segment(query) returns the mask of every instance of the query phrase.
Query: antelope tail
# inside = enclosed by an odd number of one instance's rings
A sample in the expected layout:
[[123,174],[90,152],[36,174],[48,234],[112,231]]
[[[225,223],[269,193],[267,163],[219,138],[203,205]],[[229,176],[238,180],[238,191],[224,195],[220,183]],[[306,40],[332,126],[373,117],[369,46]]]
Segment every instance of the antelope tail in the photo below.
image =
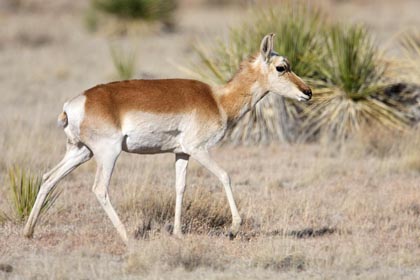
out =
[[68,120],[67,113],[63,111],[63,112],[59,114],[57,121],[57,125],[60,127],[65,128],[67,126],[68,122]]

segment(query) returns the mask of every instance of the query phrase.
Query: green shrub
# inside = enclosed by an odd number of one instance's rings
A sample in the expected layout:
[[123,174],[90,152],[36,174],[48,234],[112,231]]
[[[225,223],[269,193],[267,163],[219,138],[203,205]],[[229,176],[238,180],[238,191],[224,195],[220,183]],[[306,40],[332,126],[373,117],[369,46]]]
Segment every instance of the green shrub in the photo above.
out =
[[177,4],[177,0],[93,0],[93,6],[98,9],[103,11],[117,16],[123,18],[141,19],[148,20],[155,20],[170,21],[173,13],[176,8]]
[[379,53],[365,27],[359,26],[350,26],[334,25],[328,29],[324,35],[325,48],[328,54],[324,58],[320,68],[321,78],[318,84],[318,88],[322,88],[314,97],[311,105],[307,107],[304,113],[305,121],[302,127],[302,139],[312,138],[316,135],[326,135],[328,139],[343,140],[367,124],[382,127],[401,129],[405,126],[405,118],[401,104],[396,103],[386,97],[384,91],[386,84],[383,77],[385,69],[384,65],[380,60]]
[[[13,204],[12,205],[15,212],[16,216],[19,221],[23,221],[27,219],[33,207],[38,193],[42,184],[42,180],[40,176],[34,175],[16,166],[9,169],[9,173],[10,187],[12,199]],[[60,194],[61,193],[54,190],[46,197],[43,205],[41,209],[40,215],[44,214],[54,203]]]
[[[260,41],[267,33],[276,33],[274,48],[278,53],[287,57],[291,63],[294,72],[308,80],[319,78],[318,66],[323,54],[323,47],[318,35],[325,23],[321,13],[317,10],[304,5],[300,2],[293,4],[285,5],[280,8],[274,8],[256,11],[252,15],[254,19],[240,27],[231,30],[228,42],[219,41],[210,51],[199,45],[196,48],[201,63],[192,66],[193,72],[197,73],[197,77],[213,84],[219,84],[226,83],[238,69],[241,62],[250,55],[255,54],[259,49]],[[226,137],[227,141],[240,142],[267,142],[278,140],[294,140],[297,134],[297,123],[302,105],[292,100],[288,100],[270,93],[268,96],[258,103],[255,110],[249,113],[238,123],[232,129]]]

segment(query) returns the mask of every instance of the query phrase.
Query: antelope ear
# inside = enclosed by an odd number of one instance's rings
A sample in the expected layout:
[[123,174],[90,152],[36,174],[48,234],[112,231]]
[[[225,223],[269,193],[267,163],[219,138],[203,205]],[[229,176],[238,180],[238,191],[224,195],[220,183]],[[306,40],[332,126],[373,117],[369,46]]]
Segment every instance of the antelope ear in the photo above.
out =
[[273,50],[274,38],[275,34],[274,33],[270,33],[263,38],[261,43],[260,50],[261,54],[266,62],[268,62],[270,58],[271,54]]

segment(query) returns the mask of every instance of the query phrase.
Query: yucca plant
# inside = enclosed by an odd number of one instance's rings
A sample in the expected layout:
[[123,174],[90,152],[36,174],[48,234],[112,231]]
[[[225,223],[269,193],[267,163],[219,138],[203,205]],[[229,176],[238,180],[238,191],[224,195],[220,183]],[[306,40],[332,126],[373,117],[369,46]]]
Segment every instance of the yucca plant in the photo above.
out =
[[[190,72],[198,78],[214,84],[222,84],[227,82],[239,68],[240,63],[250,55],[254,54],[258,51],[260,40],[265,35],[272,32],[278,34],[275,38],[275,49],[279,54],[287,57],[291,63],[294,72],[307,80],[316,79],[319,75],[318,66],[323,54],[322,46],[318,35],[322,29],[324,23],[322,15],[319,11],[298,1],[278,7],[257,11],[252,14],[252,20],[238,28],[231,30],[227,43],[220,40],[210,51],[199,44],[195,47],[200,59],[200,64],[193,66]],[[228,141],[247,143],[253,142],[290,141],[296,137],[296,131],[299,112],[302,111],[301,104],[274,95],[270,95],[257,104],[256,109],[248,114],[238,123],[233,127],[225,138]]]
[[336,25],[329,28],[324,35],[325,46],[328,54],[319,68],[321,76],[317,84],[318,88],[322,88],[313,97],[312,105],[304,110],[305,120],[302,129],[302,138],[306,140],[317,135],[327,135],[329,139],[343,140],[356,131],[364,124],[400,129],[404,128],[406,121],[402,104],[393,101],[385,96],[384,89],[386,85],[383,76],[385,69],[379,58],[379,53],[372,40],[366,28],[359,26],[349,26]]
[[[29,172],[22,169],[16,166],[9,169],[9,173],[10,187],[13,205],[12,205],[15,212],[16,216],[19,221],[23,221],[27,219],[34,205],[36,198],[41,186],[42,182],[41,176],[34,175]],[[41,209],[41,215],[45,214],[45,213],[54,203],[60,194],[60,192],[53,190],[46,198],[44,203]]]
[[110,46],[110,51],[113,64],[116,71],[120,79],[125,80],[131,79],[135,75],[136,67],[136,55],[134,51],[126,51],[121,48],[114,46]]

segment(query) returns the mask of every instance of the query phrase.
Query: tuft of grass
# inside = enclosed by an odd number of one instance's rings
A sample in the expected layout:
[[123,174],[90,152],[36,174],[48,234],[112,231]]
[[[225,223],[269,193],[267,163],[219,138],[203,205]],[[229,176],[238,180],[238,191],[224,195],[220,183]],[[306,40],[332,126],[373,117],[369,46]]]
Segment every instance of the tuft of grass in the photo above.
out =
[[135,74],[136,68],[136,55],[135,51],[131,50],[132,51],[126,51],[123,49],[119,47],[114,46],[110,46],[110,52],[113,64],[119,78],[123,80],[127,80],[133,78]]
[[[37,196],[42,184],[42,180],[40,176],[34,175],[30,172],[23,169],[17,166],[11,167],[8,172],[9,174],[10,188],[12,200],[12,205],[16,216],[19,221],[23,221],[27,219],[34,205]],[[50,207],[54,204],[56,200],[59,196],[61,192],[53,190],[46,198],[42,206],[40,214],[41,215],[45,214]]]
[[97,11],[94,9],[91,8],[87,10],[84,15],[84,23],[86,27],[89,32],[93,32],[97,31],[99,24],[99,19]]
[[375,46],[366,28],[359,26],[348,26],[336,25],[329,28],[324,35],[325,46],[329,55],[325,57],[320,70],[322,79],[318,80],[318,86],[322,89],[315,92],[311,106],[307,107],[304,112],[305,121],[302,127],[302,139],[307,140],[323,134],[327,139],[344,140],[365,125],[371,125],[400,130],[405,128],[407,121],[404,113],[405,109],[403,105],[387,97],[384,90],[386,86],[383,76],[386,67],[379,60],[379,52]]
[[134,19],[155,20],[159,20],[165,22],[172,20],[173,13],[177,6],[177,0],[92,0],[93,7],[97,9],[124,19],[129,18]]
[[[320,40],[319,35],[325,23],[321,11],[307,5],[301,1],[293,3],[288,1],[280,8],[272,7],[268,9],[254,11],[250,22],[230,31],[228,42],[219,41],[210,51],[201,46],[196,44],[195,49],[200,59],[200,64],[191,66],[196,77],[214,84],[222,84],[230,80],[239,67],[240,63],[250,55],[255,54],[259,49],[260,40],[265,35],[272,32],[277,34],[274,45],[277,52],[287,57],[291,63],[294,72],[308,81],[319,77],[318,65],[323,55],[323,47]],[[256,109],[247,114],[240,122],[235,125],[227,135],[225,139],[229,141],[247,143],[279,141],[294,141],[297,135],[297,125],[299,118],[299,113],[303,110],[300,103],[271,94],[257,104]]]

